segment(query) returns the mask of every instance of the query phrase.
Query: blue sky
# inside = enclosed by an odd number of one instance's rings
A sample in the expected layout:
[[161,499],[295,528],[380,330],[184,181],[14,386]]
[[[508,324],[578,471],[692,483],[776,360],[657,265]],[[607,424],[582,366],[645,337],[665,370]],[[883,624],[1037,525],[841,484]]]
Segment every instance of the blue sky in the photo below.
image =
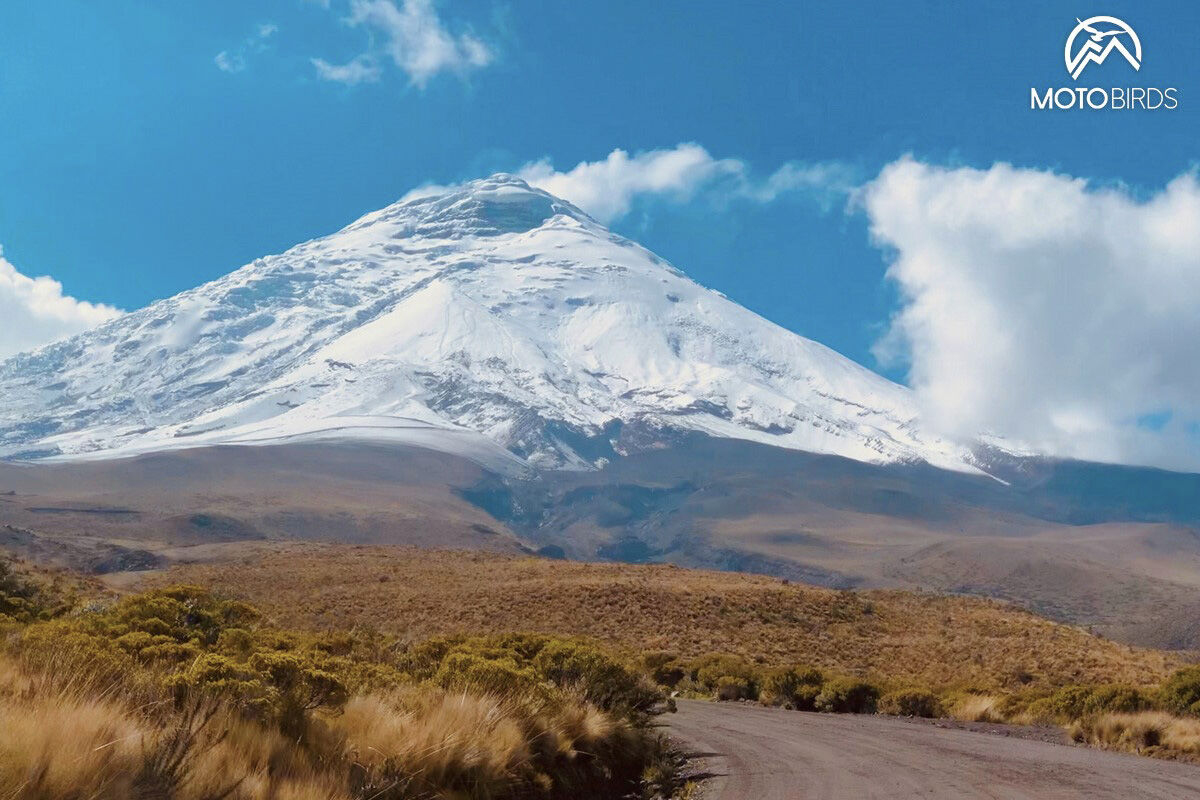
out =
[[[732,162],[742,185],[761,188],[782,166],[830,170],[836,181],[771,196],[700,180],[676,192],[633,192],[610,224],[756,312],[896,379],[909,378],[913,352],[882,361],[880,344],[913,285],[884,277],[899,240],[888,236],[882,250],[867,233],[876,220],[859,205],[847,212],[843,184],[868,182],[907,154],[924,166],[990,169],[997,161],[1117,187],[1136,204],[1194,167],[1200,109],[1199,4],[1158,2],[926,2],[851,4],[804,2],[497,2],[370,0],[133,3],[114,0],[43,0],[0,7],[0,242],[6,259],[27,276],[52,275],[70,296],[130,309],[217,277],[254,258],[340,227],[425,182],[447,183],[545,160],[559,171],[606,159],[615,148],[634,154],[695,143],[716,161]],[[1181,107],[1173,112],[1031,112],[1029,87],[1072,85],[1063,65],[1063,43],[1078,16],[1121,16],[1137,30],[1146,52],[1138,74],[1117,58],[1091,68],[1082,84],[1180,87]],[[421,59],[396,20],[415,1],[415,14],[440,37]],[[1131,419],[1172,417],[1180,405],[1164,393],[1159,408],[1144,394],[1122,414]]]

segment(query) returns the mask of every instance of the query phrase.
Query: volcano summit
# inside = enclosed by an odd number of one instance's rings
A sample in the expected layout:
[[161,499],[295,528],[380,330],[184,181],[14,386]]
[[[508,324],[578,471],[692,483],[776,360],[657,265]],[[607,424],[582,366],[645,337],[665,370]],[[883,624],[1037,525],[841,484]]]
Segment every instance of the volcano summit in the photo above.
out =
[[975,471],[970,448],[923,431],[910,392],[812,341],[785,330],[690,279],[651,252],[611,232],[574,206],[509,175],[498,175],[371,212],[341,231],[257,260],[216,281],[123,316],[93,330],[0,363],[0,457],[26,459],[128,454],[201,445],[260,443],[318,437],[401,441],[465,455],[496,469],[594,468],[622,454],[659,446],[684,431],[882,463],[923,461],[952,470]]

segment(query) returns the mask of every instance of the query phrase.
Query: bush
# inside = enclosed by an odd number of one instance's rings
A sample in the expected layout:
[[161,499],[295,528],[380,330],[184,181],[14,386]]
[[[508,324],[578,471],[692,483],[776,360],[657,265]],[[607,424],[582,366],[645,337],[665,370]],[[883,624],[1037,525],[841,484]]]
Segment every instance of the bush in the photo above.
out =
[[1030,703],[1027,712],[1032,719],[1065,724],[1084,715],[1085,706],[1092,694],[1091,688],[1083,686],[1068,686],[1059,689],[1047,697],[1041,698]]
[[10,560],[0,558],[0,617],[7,616],[19,621],[25,622],[37,616],[42,606],[40,600],[38,587],[13,569]]
[[756,697],[757,691],[756,670],[741,657],[727,654],[707,654],[694,660],[688,669],[689,677],[706,690],[713,692],[717,691],[719,679],[727,677],[740,679],[746,683],[749,697]]
[[1152,704],[1151,699],[1142,692],[1134,687],[1119,685],[1107,685],[1094,688],[1084,704],[1084,714],[1132,713],[1149,710]]
[[759,693],[760,702],[767,705],[785,706],[797,710],[814,710],[815,700],[824,681],[824,676],[820,671],[812,668],[782,668],[769,671],[762,678]]
[[1159,701],[1165,709],[1178,714],[1186,714],[1200,717],[1200,666],[1193,666],[1177,670],[1161,687],[1159,693]]
[[538,677],[531,668],[519,666],[515,660],[510,658],[497,659],[487,658],[473,652],[452,652],[445,657],[433,679],[434,684],[447,689],[467,690],[499,697],[532,697],[539,695],[540,689]]
[[848,678],[835,678],[825,683],[815,699],[815,707],[818,711],[834,713],[874,713],[880,693],[876,687],[864,681]]
[[646,653],[642,657],[642,665],[655,683],[673,688],[685,677],[685,670],[674,653],[662,651]]
[[118,645],[115,640],[94,635],[80,629],[79,625],[67,620],[56,620],[29,625],[22,633],[16,647],[18,657],[25,667],[44,671],[79,684],[84,688],[98,685],[128,682],[135,676],[138,664],[131,654]]
[[294,736],[304,731],[307,712],[320,708],[340,709],[348,698],[347,687],[328,665],[312,653],[261,651],[251,656],[247,663],[270,689],[275,717],[284,732]]
[[1028,703],[1023,714],[1015,713],[1010,715],[1041,721],[1065,724],[1089,715],[1116,713],[1132,713],[1147,710],[1152,706],[1151,699],[1134,687],[1113,684],[1102,686],[1069,686],[1061,688],[1047,696],[1035,699]]
[[534,669],[545,679],[560,687],[576,690],[588,701],[605,710],[628,709],[639,711],[648,710],[661,696],[657,691],[645,684],[639,676],[594,646],[567,640],[551,640],[544,645],[532,661]]
[[714,687],[718,701],[737,701],[751,698],[751,684],[746,678],[733,676],[722,676],[716,680]]
[[930,718],[942,716],[944,712],[942,705],[938,697],[931,691],[915,688],[907,688],[886,693],[879,700],[878,709],[881,713],[899,716],[920,717]]

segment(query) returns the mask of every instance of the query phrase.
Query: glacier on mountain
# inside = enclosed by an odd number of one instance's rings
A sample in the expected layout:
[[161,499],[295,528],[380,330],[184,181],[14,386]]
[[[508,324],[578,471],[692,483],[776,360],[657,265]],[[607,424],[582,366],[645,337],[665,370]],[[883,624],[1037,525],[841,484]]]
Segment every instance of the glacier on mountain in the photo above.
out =
[[463,454],[495,469],[591,468],[632,450],[661,446],[680,433],[696,432],[875,462],[923,461],[948,469],[975,471],[970,446],[923,430],[912,392],[704,288],[649,251],[610,231],[570,204],[504,174],[371,212],[339,232],[255,261],[224,277],[113,320],[97,328],[0,363],[0,458],[94,458],[214,444],[247,444],[321,437],[402,441]]

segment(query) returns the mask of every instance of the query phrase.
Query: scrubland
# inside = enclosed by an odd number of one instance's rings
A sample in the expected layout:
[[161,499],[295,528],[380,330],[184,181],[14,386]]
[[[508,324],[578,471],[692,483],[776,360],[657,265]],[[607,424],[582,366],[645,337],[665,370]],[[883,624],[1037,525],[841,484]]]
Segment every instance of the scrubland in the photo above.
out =
[[957,718],[964,721],[1062,726],[1071,741],[1165,757],[1200,758],[1200,668],[1189,667],[1183,655],[1123,645],[992,600],[898,591],[845,592],[789,583],[761,576],[681,569],[666,565],[589,564],[487,554],[331,545],[278,544],[238,561],[180,567],[153,580],[200,582],[246,598],[287,624],[313,630],[335,630],[360,626],[416,641],[428,636],[522,630],[590,637],[634,663],[666,690],[688,696],[779,705],[804,710]]
[[0,576],[0,623],[5,640],[0,662],[0,797],[27,800],[150,800],[248,800],[462,798],[666,797],[677,793],[676,758],[648,723],[648,713],[662,694],[647,678],[588,642],[534,635],[442,638],[411,644],[360,633],[326,634],[283,630],[266,623],[253,607],[194,586],[178,586],[65,608],[34,582],[7,572]]
[[1000,691],[1079,684],[1155,685],[1184,663],[1177,655],[1115,643],[998,601],[903,591],[836,591],[747,574],[682,569],[667,565],[593,564],[472,552],[278,543],[238,559],[179,567],[151,579],[160,583],[196,582],[251,602],[282,625],[313,630],[345,630],[359,625],[413,640],[439,635],[519,630],[594,638],[627,655],[666,650],[686,660],[717,652],[740,656],[760,668],[799,664],[884,682]]
[[156,798],[163,800],[367,800],[686,796],[694,787],[681,780],[681,760],[651,722],[677,695],[756,703],[827,713],[871,713],[1058,725],[1078,743],[1172,758],[1200,758],[1200,667],[1188,667],[1177,655],[1126,647],[992,601],[896,592],[838,592],[753,576],[692,571],[663,566],[593,565],[473,553],[271,544],[239,560],[182,567],[144,579],[140,591],[115,593],[79,577],[0,569],[0,797],[14,800]]

